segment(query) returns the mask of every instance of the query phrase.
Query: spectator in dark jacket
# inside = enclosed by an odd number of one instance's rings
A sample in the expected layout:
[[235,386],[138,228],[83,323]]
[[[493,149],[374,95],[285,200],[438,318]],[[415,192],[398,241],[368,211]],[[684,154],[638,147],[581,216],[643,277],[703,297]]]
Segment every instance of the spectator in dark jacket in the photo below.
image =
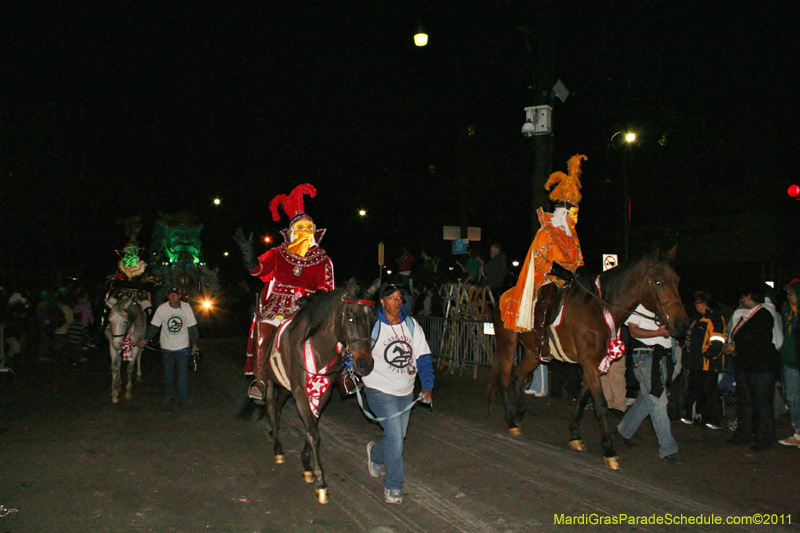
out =
[[686,415],[680,420],[687,424],[698,423],[715,430],[721,429],[722,419],[722,406],[718,382],[718,378],[724,362],[723,345],[725,341],[725,326],[722,317],[712,309],[713,302],[710,293],[701,291],[695,294],[695,310],[686,340],[683,364],[687,377],[687,392],[685,405]]
[[770,312],[764,306],[764,293],[760,286],[742,292],[740,304],[747,311],[731,332],[731,342],[724,346],[724,354],[735,356],[738,412],[738,428],[729,442],[736,445],[749,445],[752,451],[761,451],[770,448],[775,440],[774,407],[773,398],[777,372],[780,367],[780,356],[772,341],[774,320]]

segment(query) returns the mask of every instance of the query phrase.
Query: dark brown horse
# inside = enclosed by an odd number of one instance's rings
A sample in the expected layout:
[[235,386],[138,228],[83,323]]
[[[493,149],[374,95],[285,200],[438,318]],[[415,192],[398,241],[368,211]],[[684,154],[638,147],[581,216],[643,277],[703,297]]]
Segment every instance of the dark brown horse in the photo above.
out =
[[352,354],[355,373],[363,377],[371,372],[374,364],[370,344],[370,332],[376,320],[373,301],[351,278],[346,287],[327,292],[317,292],[301,304],[300,311],[283,323],[273,336],[269,359],[266,402],[271,429],[275,462],[281,464],[286,461],[279,437],[281,410],[289,396],[293,396],[300,416],[306,429],[306,442],[301,454],[304,478],[307,483],[315,482],[315,492],[320,503],[328,503],[327,485],[325,481],[320,459],[320,436],[318,426],[318,417],[329,399],[342,366],[344,353]]
[[[586,449],[580,435],[579,425],[584,408],[591,393],[595,414],[600,425],[605,463],[611,468],[619,468],[619,463],[611,437],[607,420],[607,404],[601,388],[599,364],[607,352],[610,330],[604,317],[604,308],[609,311],[617,328],[623,324],[639,304],[654,312],[659,322],[664,323],[673,337],[681,336],[689,323],[678,292],[679,277],[670,265],[675,253],[675,247],[666,254],[655,251],[633,263],[606,271],[599,278],[599,288],[576,281],[566,288],[566,304],[558,331],[560,346],[567,359],[580,365],[583,370],[583,382],[570,427],[571,436],[570,447],[581,451]],[[511,434],[520,435],[520,423],[525,411],[523,388],[529,381],[528,376],[540,365],[533,332],[519,333],[505,328],[499,311],[495,310],[493,319],[497,340],[497,346],[486,392],[490,399],[495,389],[499,389],[505,406],[505,418]],[[514,368],[514,356],[518,342],[522,342],[524,353],[522,360]]]

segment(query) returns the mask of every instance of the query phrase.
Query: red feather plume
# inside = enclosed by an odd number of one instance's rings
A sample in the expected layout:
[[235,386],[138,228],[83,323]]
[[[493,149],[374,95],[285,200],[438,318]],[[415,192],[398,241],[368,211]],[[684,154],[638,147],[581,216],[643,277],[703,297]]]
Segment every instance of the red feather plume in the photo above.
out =
[[274,221],[278,221],[280,217],[278,210],[279,206],[283,208],[284,213],[291,219],[298,213],[304,213],[304,201],[303,196],[307,195],[313,198],[316,196],[316,188],[309,183],[299,185],[293,189],[289,195],[279,195],[273,198],[269,207]]

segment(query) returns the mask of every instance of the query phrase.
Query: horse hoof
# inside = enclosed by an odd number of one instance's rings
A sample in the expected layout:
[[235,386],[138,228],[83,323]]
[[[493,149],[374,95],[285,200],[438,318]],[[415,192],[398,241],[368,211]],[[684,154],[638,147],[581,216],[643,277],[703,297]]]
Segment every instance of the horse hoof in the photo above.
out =
[[304,471],[303,474],[304,481],[307,483],[313,483],[315,480],[315,476],[313,472],[311,471]]
[[574,450],[579,451],[586,451],[587,449],[582,439],[574,439],[576,440],[571,440],[569,443],[569,447]]
[[131,400],[133,398],[133,394],[129,392],[126,392],[124,396],[126,400]]
[[285,456],[283,455],[276,455],[275,454],[274,459],[275,464],[284,464],[285,462]]
[[322,488],[324,489],[315,489],[315,493],[317,496],[318,500],[320,504],[325,504],[329,503],[328,493],[328,489],[326,488]]
[[112,403],[117,404],[119,400],[118,397],[112,397]]
[[620,466],[619,457],[614,456],[616,457],[604,457],[604,461],[606,466],[612,470],[616,470],[620,468]]
[[509,431],[510,435],[515,436],[519,436],[523,433],[522,432],[520,427],[512,427],[514,428],[509,428]]

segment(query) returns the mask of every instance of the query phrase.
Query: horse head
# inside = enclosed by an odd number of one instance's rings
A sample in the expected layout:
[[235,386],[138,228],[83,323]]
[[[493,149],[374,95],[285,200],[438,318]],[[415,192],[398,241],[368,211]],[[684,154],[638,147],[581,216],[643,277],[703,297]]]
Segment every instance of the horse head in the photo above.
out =
[[133,298],[125,296],[112,305],[110,305],[110,312],[108,318],[108,328],[110,335],[110,341],[117,345],[121,345],[123,336],[124,338],[137,323],[146,322],[144,312],[138,302]]
[[657,248],[644,258],[643,265],[645,272],[642,281],[643,286],[640,291],[642,305],[656,314],[658,321],[666,326],[672,337],[681,337],[685,332],[689,323],[689,319],[683,306],[679,292],[679,276],[671,266],[676,254],[676,246],[673,246],[668,252],[664,253]]
[[356,283],[351,277],[341,295],[341,319],[337,325],[337,337],[347,348],[352,355],[356,374],[360,376],[366,376],[372,371],[374,364],[371,348],[371,331],[377,319],[374,304],[363,290]]

